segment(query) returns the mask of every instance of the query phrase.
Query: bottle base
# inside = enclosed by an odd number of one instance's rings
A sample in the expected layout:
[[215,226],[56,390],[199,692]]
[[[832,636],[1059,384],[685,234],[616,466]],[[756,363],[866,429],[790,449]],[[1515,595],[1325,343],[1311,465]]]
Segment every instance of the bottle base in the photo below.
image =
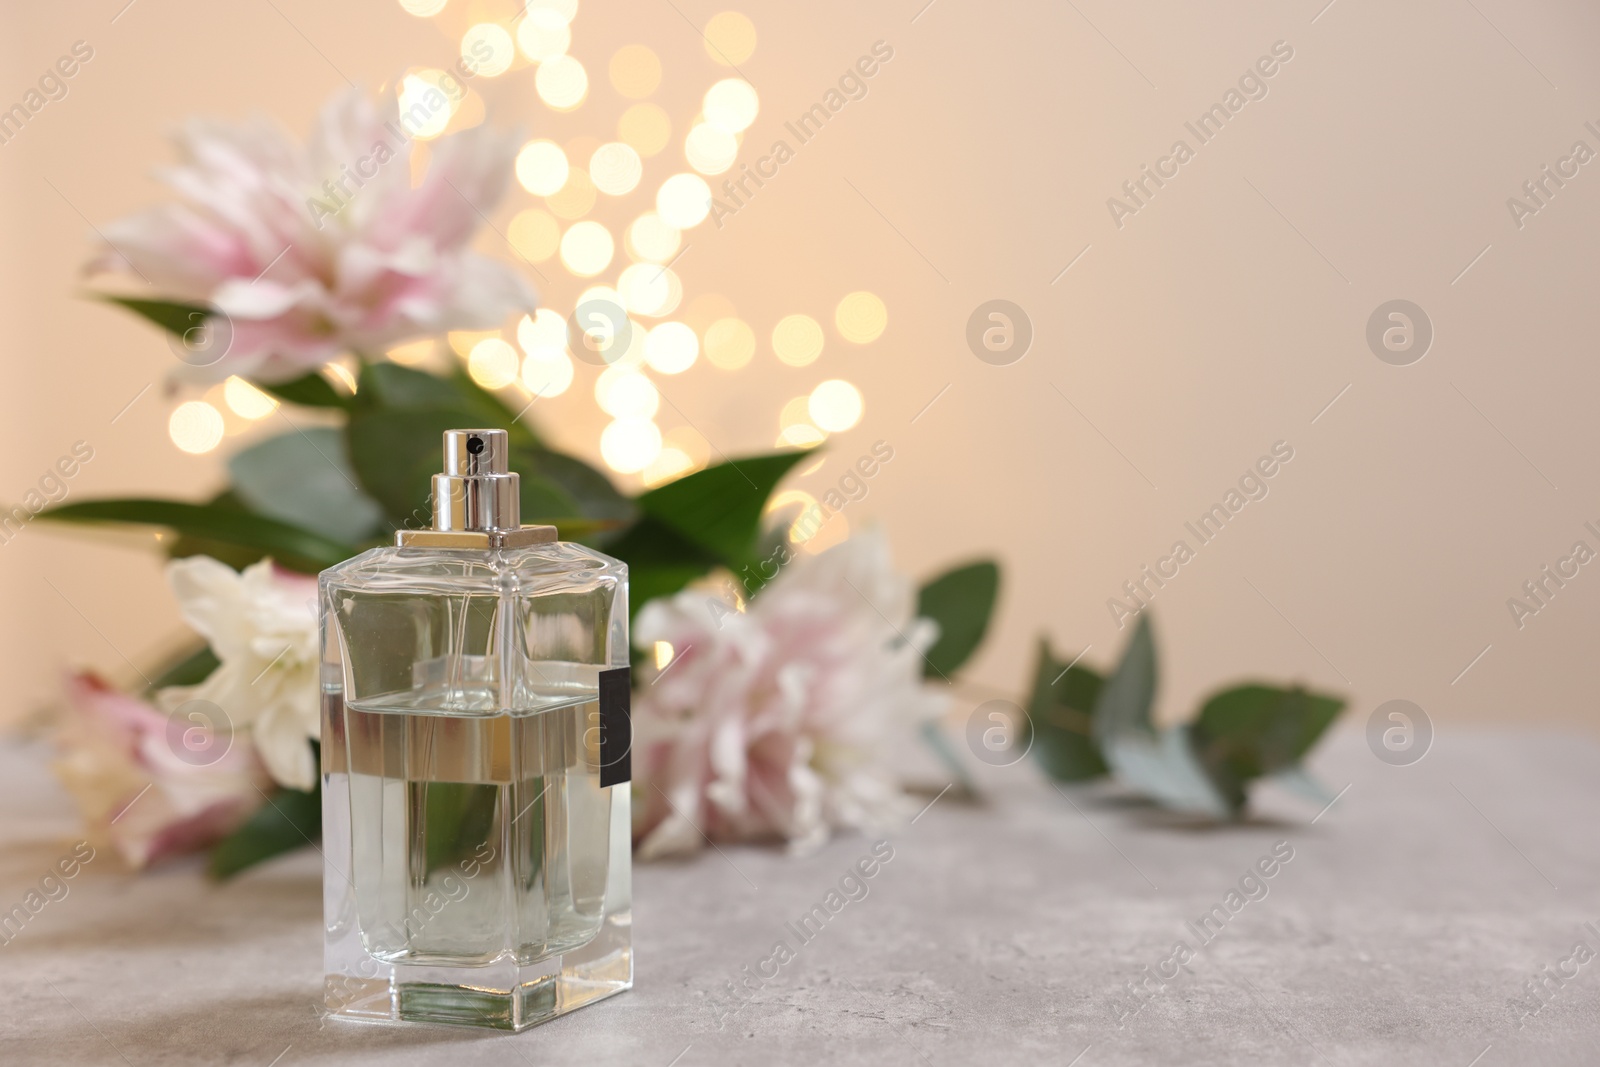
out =
[[527,966],[508,961],[473,967],[454,967],[431,964],[385,964],[368,957],[364,969],[372,974],[330,973],[325,977],[324,1004],[329,1015],[356,1021],[468,1026],[518,1032],[632,988],[632,959],[625,916],[614,916],[598,938],[583,948]]

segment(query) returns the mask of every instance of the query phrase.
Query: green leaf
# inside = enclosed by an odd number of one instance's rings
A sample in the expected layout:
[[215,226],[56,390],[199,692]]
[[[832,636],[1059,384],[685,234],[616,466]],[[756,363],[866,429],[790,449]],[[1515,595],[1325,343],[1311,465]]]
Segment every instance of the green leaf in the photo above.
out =
[[449,379],[451,384],[473,409],[482,409],[489,418],[489,425],[507,428],[513,444],[524,443],[538,445],[537,434],[519,418],[532,404],[521,404],[515,409],[506,404],[498,394],[485,389],[474,382],[461,365],[457,364]]
[[387,362],[363,366],[357,404],[346,426],[347,452],[359,482],[382,506],[391,524],[414,527],[427,525],[431,512],[431,478],[442,469],[441,437],[446,430],[478,427],[506,429],[510,442],[509,468],[521,476],[523,522],[557,524],[564,536],[588,536],[603,528],[583,519],[612,525],[633,519],[636,510],[605,475],[577,459],[542,447],[530,429],[503,402],[459,371],[445,377]]
[[1197,732],[1214,742],[1245,745],[1260,758],[1262,773],[1271,773],[1297,763],[1335,719],[1346,703],[1341,697],[1311,692],[1298,686],[1286,688],[1257,683],[1233,687],[1216,693],[1205,702],[1195,723]]
[[[560,487],[575,502],[576,510],[565,514],[616,523],[630,521],[636,517],[636,510],[631,501],[616,489],[606,475],[580,460],[562,453],[539,447],[513,447],[510,454],[510,469],[518,472],[525,481],[536,477]],[[524,521],[533,521],[525,513]]]
[[707,573],[710,567],[685,563],[666,563],[634,565],[629,565],[629,583],[630,617],[636,616],[638,611],[650,601],[675,594]]
[[271,383],[255,382],[258,387],[285,401],[307,407],[349,409],[353,403],[353,398],[337,391],[328,380],[318,373],[313,372],[302,377],[288,381]]
[[512,446],[538,444],[533,432],[517,418],[518,414],[492,393],[479,386],[460,368],[445,376],[386,362],[374,362],[362,367],[355,400],[357,407],[409,411],[451,409],[468,416],[451,428],[499,428],[507,430]]
[[955,673],[969,658],[983,639],[992,615],[999,589],[999,568],[993,561],[983,560],[952,569],[923,585],[919,593],[917,615],[935,620],[940,627],[940,636],[924,657],[924,675],[947,677]]
[[919,735],[942,765],[949,771],[960,792],[968,797],[977,797],[979,793],[976,783],[956,749],[937,720],[925,720],[919,727]]
[[[472,856],[492,834],[499,795],[499,787],[493,784],[446,782],[430,782],[420,785],[425,794],[424,804],[425,870],[427,874],[452,866]],[[544,826],[544,794],[542,789],[526,813],[530,819],[529,826]]]
[[475,415],[458,409],[393,409],[368,407],[352,411],[345,430],[346,454],[363,489],[381,505],[389,523],[402,528],[427,527],[431,519],[431,478],[442,469],[442,437],[445,430],[475,427]]
[[283,566],[313,574],[355,554],[355,547],[287,523],[225,506],[143,498],[117,498],[65,504],[40,513],[38,517],[54,521],[85,524],[120,523],[168,527],[183,535],[253,550],[272,557]]
[[1270,776],[1271,780],[1287,791],[1319,806],[1331,805],[1338,797],[1297,764]]
[[113,296],[107,296],[103,299],[133,312],[171,334],[181,337],[216,313],[211,307],[201,304],[141,299]]
[[1153,738],[1155,734],[1152,711],[1157,682],[1156,653],[1148,615],[1141,614],[1118,666],[1099,694],[1094,711],[1093,735],[1104,745],[1108,740],[1141,736]]
[[150,691],[176,686],[192,686],[204,681],[219,665],[219,659],[208,645],[202,643],[198,648],[164,668],[150,684]]
[[357,543],[378,535],[384,514],[380,505],[359,488],[345,455],[343,435],[334,428],[313,427],[270,438],[232,456],[227,463],[235,495],[254,511],[293,524],[340,542]]
[[535,475],[522,475],[519,479],[521,521],[525,524],[553,524],[579,514],[578,504],[568,492],[558,484],[548,479]]
[[712,554],[716,561],[735,566],[754,550],[760,529],[762,510],[778,483],[793,466],[811,453],[807,450],[765,454],[711,466],[642,494],[636,502],[640,510]]
[[1236,808],[1244,805],[1248,781],[1294,769],[1320,736],[1327,730],[1344,706],[1343,698],[1310,692],[1300,687],[1284,688],[1254,682],[1217,692],[1205,702],[1192,730],[1197,754],[1211,779]]
[[798,555],[796,542],[805,538],[790,539],[797,523],[789,517],[803,514],[802,505],[797,502],[780,510],[763,513],[763,527],[759,533],[755,548],[742,559],[721,562],[734,576],[742,590],[741,594],[747,601],[758,595],[769,584],[774,581]]
[[600,535],[615,530],[620,524],[611,520],[597,520],[580,517],[576,518],[551,518],[540,520],[542,523],[556,526],[559,540],[589,544]]
[[1105,681],[1099,674],[1087,667],[1058,660],[1052,653],[1047,640],[1040,638],[1025,728],[1032,731],[1031,754],[1051,777],[1064,781],[1083,781],[1107,774],[1107,767],[1093,736],[1093,710]]
[[[354,474],[364,490],[377,500],[391,524],[407,528],[427,527],[431,518],[431,480],[442,468],[442,436],[445,430],[483,426],[479,414],[460,408],[367,408],[353,410],[345,430],[345,444]],[[578,460],[526,441],[510,448],[509,467],[521,476],[522,519],[526,523],[556,524],[564,537],[584,536],[633,518],[636,509],[602,475]]]
[[[164,542],[163,546],[170,558],[182,558],[198,555],[209,556],[227,564],[239,571],[271,554],[260,547],[243,546],[227,542],[180,532],[176,538],[169,542]],[[225,490],[204,503],[209,506],[248,515],[250,511],[231,491]]]
[[357,394],[359,406],[412,410],[430,408],[466,407],[449,377],[388,362],[376,362],[361,366]]
[[652,517],[646,516],[606,546],[606,551],[629,565],[630,618],[649,600],[674,594],[704,574],[719,562],[709,551]]
[[321,831],[321,791],[304,792],[281,788],[242,825],[221,841],[211,852],[209,874],[219,880],[227,879],[256,864],[316,841]]
[[1218,820],[1236,817],[1240,809],[1223,796],[1206,774],[1195,754],[1191,728],[1186,724],[1172,727],[1162,732],[1149,744],[1126,744],[1107,749],[1107,760],[1121,780],[1147,794],[1165,807],[1178,811],[1202,815]]
[[1094,709],[1093,735],[1107,764],[1122,782],[1148,795],[1169,808],[1223,819],[1237,811],[1212,783],[1197,758],[1186,727],[1175,727],[1158,734],[1151,715],[1157,683],[1156,655],[1148,613],[1142,613],[1119,666],[1101,690]]

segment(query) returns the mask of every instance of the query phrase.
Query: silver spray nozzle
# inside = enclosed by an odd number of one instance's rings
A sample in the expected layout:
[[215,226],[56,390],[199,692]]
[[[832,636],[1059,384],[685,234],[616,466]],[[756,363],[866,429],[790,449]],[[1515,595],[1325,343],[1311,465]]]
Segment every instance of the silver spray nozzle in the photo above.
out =
[[506,431],[498,429],[446,430],[443,437],[444,455],[444,473],[451,476],[476,477],[509,474],[508,435]]
[[517,529],[520,525],[520,478],[508,468],[508,434],[500,429],[445,430],[444,436],[444,472],[433,477],[433,529],[441,531],[493,532]]
[[557,533],[555,526],[522,526],[520,522],[520,477],[509,469],[509,436],[504,429],[451,429],[443,433],[444,471],[432,478],[432,529],[396,531],[396,542],[399,547],[465,549],[511,548],[556,541]]

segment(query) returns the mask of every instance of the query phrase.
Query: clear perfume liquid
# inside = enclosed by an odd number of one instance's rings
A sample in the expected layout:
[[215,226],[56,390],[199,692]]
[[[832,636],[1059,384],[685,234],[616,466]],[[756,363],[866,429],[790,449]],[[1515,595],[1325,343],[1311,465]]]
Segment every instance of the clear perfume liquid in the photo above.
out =
[[352,880],[364,949],[376,958],[393,962],[487,963],[506,955],[525,965],[587,944],[600,929],[607,878],[611,794],[598,786],[597,703],[579,693],[518,714],[467,718],[423,709],[401,711],[350,704],[345,710],[349,760],[350,817],[360,832],[352,839]]

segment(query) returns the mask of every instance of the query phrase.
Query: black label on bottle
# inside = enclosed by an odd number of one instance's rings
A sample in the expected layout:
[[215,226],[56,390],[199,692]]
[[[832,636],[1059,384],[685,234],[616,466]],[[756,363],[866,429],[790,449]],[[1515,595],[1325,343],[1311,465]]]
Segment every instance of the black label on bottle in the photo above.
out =
[[628,666],[599,671],[598,698],[600,726],[600,786],[603,788],[631,781],[631,670]]

